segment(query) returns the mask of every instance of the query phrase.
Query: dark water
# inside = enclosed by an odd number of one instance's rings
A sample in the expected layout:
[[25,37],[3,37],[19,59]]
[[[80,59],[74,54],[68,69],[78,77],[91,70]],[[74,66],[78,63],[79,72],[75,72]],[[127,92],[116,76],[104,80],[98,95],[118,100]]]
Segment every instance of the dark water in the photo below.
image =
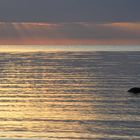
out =
[[140,140],[140,96],[135,96],[125,92],[131,87],[136,86],[140,86],[140,52],[51,52],[43,53],[0,53],[0,140],[13,140],[11,139],[34,140],[93,140]]

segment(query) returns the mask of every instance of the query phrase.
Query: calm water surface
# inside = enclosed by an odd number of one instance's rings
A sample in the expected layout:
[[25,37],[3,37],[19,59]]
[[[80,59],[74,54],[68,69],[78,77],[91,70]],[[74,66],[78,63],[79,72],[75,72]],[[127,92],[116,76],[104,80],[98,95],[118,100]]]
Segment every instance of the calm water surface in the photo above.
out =
[[18,140],[28,140],[84,140],[140,140],[140,96],[135,96],[125,92],[131,87],[136,86],[140,86],[140,52],[48,52],[44,53],[38,52],[33,53],[0,53],[0,140]]

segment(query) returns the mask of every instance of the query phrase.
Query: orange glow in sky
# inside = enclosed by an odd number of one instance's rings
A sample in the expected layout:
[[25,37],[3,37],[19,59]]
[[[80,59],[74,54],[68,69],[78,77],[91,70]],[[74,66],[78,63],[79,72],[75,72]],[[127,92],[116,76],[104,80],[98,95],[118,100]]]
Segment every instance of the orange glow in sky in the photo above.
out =
[[94,45],[99,44],[97,45],[107,44],[111,45],[115,44],[122,45],[127,44],[125,45],[134,44],[140,44],[140,23],[107,23],[103,24],[78,22],[74,23],[21,23],[14,23],[0,22],[0,44],[2,45],[6,44],[7,45],[14,44],[12,45],[23,44],[28,44],[32,45],[36,44],[41,45],[72,45],[76,44],[81,45]]

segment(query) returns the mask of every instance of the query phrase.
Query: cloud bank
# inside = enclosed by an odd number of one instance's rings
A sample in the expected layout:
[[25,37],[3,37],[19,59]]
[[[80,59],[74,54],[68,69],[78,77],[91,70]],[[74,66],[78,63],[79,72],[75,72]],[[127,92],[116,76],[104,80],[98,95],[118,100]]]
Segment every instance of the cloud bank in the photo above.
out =
[[140,23],[130,23],[126,22],[118,23],[103,23],[81,22],[61,23],[17,23],[15,22],[11,23],[5,22],[1,22],[0,25],[0,44],[55,44],[53,45],[62,44],[80,44],[78,45],[85,44],[140,44]]
[[140,1],[138,0],[0,0],[0,21],[11,22],[58,22],[97,22],[140,22],[140,17],[139,15],[140,11],[139,4],[140,6]]

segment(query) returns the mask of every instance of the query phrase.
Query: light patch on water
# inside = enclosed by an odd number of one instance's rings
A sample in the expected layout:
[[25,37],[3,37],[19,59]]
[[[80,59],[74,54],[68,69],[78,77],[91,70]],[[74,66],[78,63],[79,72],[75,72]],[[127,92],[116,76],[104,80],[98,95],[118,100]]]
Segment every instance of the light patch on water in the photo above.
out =
[[138,96],[134,96],[126,92],[130,87],[139,86],[140,80],[140,56],[139,52],[35,52],[29,53],[24,52],[20,53],[0,53],[0,134],[1,140],[65,140],[78,139],[95,140],[99,139],[108,140],[124,139],[131,140],[140,140],[140,99]]
[[57,52],[64,51],[85,51],[83,52],[88,51],[140,51],[140,46],[138,45],[123,45],[125,46],[121,45],[66,45],[68,46],[60,45],[43,45],[45,46],[41,45],[0,45],[0,52],[48,52],[53,51]]

